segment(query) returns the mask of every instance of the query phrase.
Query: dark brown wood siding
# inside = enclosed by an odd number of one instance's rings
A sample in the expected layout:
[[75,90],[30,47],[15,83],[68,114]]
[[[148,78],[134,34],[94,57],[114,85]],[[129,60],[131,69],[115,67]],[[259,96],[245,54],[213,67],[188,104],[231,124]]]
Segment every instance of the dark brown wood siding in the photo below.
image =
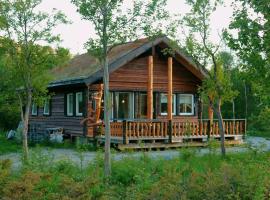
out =
[[[147,67],[148,61],[148,57],[142,57],[134,60],[122,67],[118,69],[110,74],[110,90],[131,91],[147,91],[148,74]],[[198,87],[203,82],[199,79],[183,66],[174,59],[173,62],[173,93],[188,93],[196,95],[197,93]],[[163,92],[167,93],[168,83],[168,64],[166,59],[162,59],[157,56],[154,57],[153,78],[153,90],[157,93]],[[196,97],[195,98],[195,112],[193,116],[181,116],[177,115],[173,116],[173,119],[182,122],[187,121],[194,122],[198,120],[198,107],[196,104]],[[155,103],[155,112],[157,112],[155,116],[158,119],[167,119],[167,116],[161,116],[159,110],[159,98],[156,98]]]
[[29,125],[38,125],[40,128],[40,132],[45,132],[47,128],[60,128],[58,127],[64,128],[64,133],[66,134],[77,135],[83,135],[84,133],[84,126],[80,124],[81,120],[85,117],[71,116],[70,117],[65,115],[65,94],[73,92],[77,92],[81,91],[84,92],[85,88],[81,87],[83,88],[69,89],[64,89],[52,91],[49,91],[53,93],[53,95],[51,101],[51,107],[50,111],[51,111],[49,116],[44,116],[43,113],[43,106],[39,106],[38,109],[38,115],[36,116],[32,116],[30,112],[30,121]]
[[[133,91],[131,90],[140,91],[147,91],[147,73],[148,75],[147,67],[148,57],[144,57],[142,58],[138,58],[134,60],[120,68],[110,74],[110,89],[114,90]],[[173,60],[173,92],[184,92],[197,93],[198,85],[200,85],[201,81],[183,66],[175,60]],[[163,59],[157,58],[159,57],[154,57],[154,75],[153,87],[154,91],[167,92],[167,84],[168,78],[167,74],[168,72],[167,61]]]

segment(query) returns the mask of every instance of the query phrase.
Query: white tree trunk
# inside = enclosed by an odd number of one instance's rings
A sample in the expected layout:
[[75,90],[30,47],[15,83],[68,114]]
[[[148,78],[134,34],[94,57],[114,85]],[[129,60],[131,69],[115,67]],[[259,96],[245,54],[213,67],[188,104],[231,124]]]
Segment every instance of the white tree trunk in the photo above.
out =
[[225,156],[226,155],[225,140],[225,135],[224,128],[223,119],[221,111],[221,100],[219,99],[217,107],[216,112],[218,119],[219,132],[221,139],[220,138],[221,142],[221,152],[222,156]]
[[106,55],[104,62],[104,74],[103,78],[104,88],[104,114],[105,132],[105,150],[104,165],[104,169],[105,177],[107,177],[108,178],[111,174],[111,160],[110,143],[111,139],[110,128],[110,103],[111,105],[109,90],[109,79],[108,60]]
[[[23,144],[23,155],[24,161],[26,161],[27,162],[29,157],[28,140],[28,134],[29,120],[30,110],[32,102],[32,94],[30,91],[28,94],[27,102],[25,106],[25,110],[21,109],[22,110],[20,111],[25,113],[21,113],[23,124],[22,140]],[[21,105],[22,107],[22,104]]]

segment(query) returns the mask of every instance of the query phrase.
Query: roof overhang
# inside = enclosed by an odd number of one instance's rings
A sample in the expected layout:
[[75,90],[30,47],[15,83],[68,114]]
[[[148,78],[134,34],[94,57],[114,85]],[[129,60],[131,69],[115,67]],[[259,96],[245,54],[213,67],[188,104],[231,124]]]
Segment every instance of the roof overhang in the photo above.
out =
[[[118,58],[109,62],[109,73],[110,73],[121,67],[131,61],[135,58],[139,56],[154,46],[155,46],[162,43],[169,47],[171,42],[169,38],[165,36],[164,36],[148,42],[137,48],[131,51],[124,54]],[[174,58],[190,71],[192,73],[201,80],[202,80],[206,77],[208,77],[208,72],[203,67],[199,66],[198,66],[193,62],[191,58],[188,57],[183,53],[179,50],[175,50],[175,53]],[[103,77],[103,70],[101,69],[84,80],[87,85],[99,80]]]

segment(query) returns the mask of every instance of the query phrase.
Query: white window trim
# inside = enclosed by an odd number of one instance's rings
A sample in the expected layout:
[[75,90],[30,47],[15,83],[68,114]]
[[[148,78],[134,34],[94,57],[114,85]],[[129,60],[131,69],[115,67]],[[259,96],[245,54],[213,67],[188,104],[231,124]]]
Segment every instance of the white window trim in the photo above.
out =
[[[67,100],[66,98],[67,106],[66,104],[67,107],[66,108],[67,116],[73,116],[74,115],[73,110],[73,108],[71,113],[70,111],[69,113],[69,108],[70,104],[69,100],[69,96],[72,96],[73,99],[73,93],[70,93],[66,95]],[[73,103],[72,108],[74,106],[74,100]]]
[[[31,115],[36,116],[37,116],[38,109],[36,104],[34,103],[32,103],[31,111]],[[32,112],[34,111],[33,107],[37,108],[34,110],[37,112]]]
[[[176,94],[173,94],[173,104],[172,109],[173,107],[174,112],[172,112],[172,115],[176,115]],[[167,112],[163,112],[163,114],[161,111],[161,115],[163,116],[167,116],[169,114]],[[167,95],[167,93],[161,93],[161,96],[163,94]],[[167,99],[167,103],[168,105],[168,101]],[[161,105],[161,100],[160,103]]]
[[179,108],[179,115],[184,116],[190,116],[194,115],[194,95],[192,94],[179,94],[179,98],[177,99],[179,99],[177,104],[180,105],[180,99],[181,95],[184,96],[192,96],[192,112],[190,113],[181,113]]
[[81,92],[77,92],[76,95],[76,116],[83,116],[83,112],[80,113],[79,110],[79,101],[78,100],[80,94],[82,98],[82,103],[83,101],[83,93]]

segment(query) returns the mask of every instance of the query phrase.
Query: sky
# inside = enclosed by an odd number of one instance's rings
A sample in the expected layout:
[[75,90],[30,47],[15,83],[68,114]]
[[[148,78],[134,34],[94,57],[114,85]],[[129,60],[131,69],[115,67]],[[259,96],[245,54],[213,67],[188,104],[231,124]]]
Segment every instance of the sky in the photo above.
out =
[[[80,54],[86,52],[84,45],[90,37],[94,34],[94,30],[90,22],[81,19],[80,14],[76,11],[76,7],[68,0],[43,0],[42,4],[39,6],[39,10],[44,11],[49,13],[53,8],[64,12],[67,17],[72,23],[70,24],[57,26],[54,31],[55,34],[60,34],[62,41],[61,46],[70,49],[72,54]],[[212,27],[211,40],[217,44],[219,40],[219,34],[221,33],[222,29],[228,27],[233,11],[233,8],[230,6],[233,0],[224,0],[224,4],[222,7],[218,7],[215,13],[211,17],[211,29]],[[189,11],[189,7],[185,4],[185,0],[168,0],[168,5],[167,9],[172,13],[179,14],[183,15]],[[132,2],[132,0],[125,0],[125,7]]]

